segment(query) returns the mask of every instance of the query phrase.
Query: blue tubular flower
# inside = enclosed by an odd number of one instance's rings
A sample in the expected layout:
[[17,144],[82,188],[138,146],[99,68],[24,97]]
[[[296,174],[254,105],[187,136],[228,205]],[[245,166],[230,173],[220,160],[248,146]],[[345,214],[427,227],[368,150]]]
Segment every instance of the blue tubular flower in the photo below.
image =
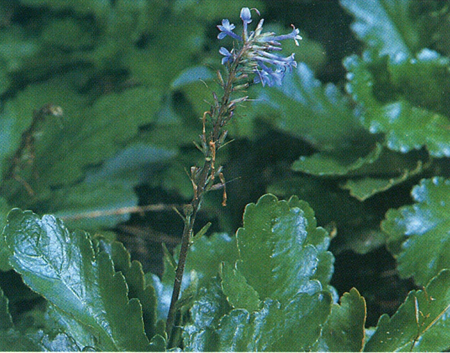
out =
[[253,71],[257,75],[254,80],[254,83],[258,83],[261,82],[263,87],[267,84],[270,87],[277,85],[281,86],[282,81],[285,75],[285,69],[279,67],[275,70],[266,66],[263,62],[258,62],[258,66],[262,69],[260,71],[258,68]]
[[219,51],[220,54],[225,56],[222,59],[222,65],[224,65],[228,62],[231,64],[234,60],[233,54],[226,49],[227,48],[221,47]]
[[299,34],[299,29],[296,29],[293,25],[293,31],[289,34],[277,36],[271,36],[263,38],[263,41],[266,42],[274,43],[276,45],[282,45],[278,42],[280,41],[288,39],[292,39],[294,40],[296,45],[298,46],[299,45],[298,40],[301,40],[302,38]]
[[243,32],[244,40],[247,40],[248,36],[247,32],[247,28],[248,24],[252,22],[251,18],[251,14],[249,8],[245,8],[247,7],[241,9],[240,18],[242,19],[243,23]]
[[230,23],[228,19],[223,19],[222,21],[222,25],[218,25],[217,27],[221,32],[220,34],[219,32],[218,39],[222,39],[226,37],[228,35],[231,37],[240,41],[242,41],[242,37],[239,36],[234,33],[233,30],[235,27],[235,25]]
[[294,59],[294,53],[287,57],[284,57],[274,54],[259,50],[256,53],[255,59],[259,61],[260,62],[266,62],[273,65],[278,66],[285,67],[289,69],[290,70],[292,70],[292,67],[296,67],[298,65],[297,64]]
[[[227,35],[241,42],[237,48],[230,51],[222,47],[219,52],[223,55],[222,64],[235,63],[236,72],[233,76],[241,80],[247,78],[249,74],[255,74],[254,84],[261,82],[263,86],[268,85],[268,86],[281,85],[283,79],[287,70],[291,71],[297,64],[294,59],[294,54],[284,57],[273,53],[282,50],[280,41],[288,39],[293,39],[298,46],[301,38],[298,30],[293,26],[291,33],[283,35],[277,35],[272,32],[263,33],[263,29],[264,19],[260,20],[254,31],[248,33],[248,24],[252,22],[250,9],[246,7],[241,9],[240,16],[243,23],[243,32],[242,37],[237,35],[232,30],[236,27],[225,18],[218,27],[220,31],[218,38],[224,39]],[[242,85],[242,80],[238,83]],[[260,13],[255,9],[258,14]]]

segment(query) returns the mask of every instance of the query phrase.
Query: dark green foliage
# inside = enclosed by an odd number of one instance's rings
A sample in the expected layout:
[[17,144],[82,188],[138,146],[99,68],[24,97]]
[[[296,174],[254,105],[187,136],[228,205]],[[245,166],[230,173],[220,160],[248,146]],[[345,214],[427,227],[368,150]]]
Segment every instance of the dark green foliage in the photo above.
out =
[[345,293],[340,300],[341,304],[333,304],[331,313],[323,328],[321,336],[317,342],[313,350],[324,351],[361,351],[363,346],[365,337],[364,328],[366,314],[365,299],[359,294],[357,290],[353,288],[349,293]]
[[320,335],[322,325],[328,317],[331,305],[332,288],[328,287],[329,275],[332,271],[332,260],[328,261],[327,251],[329,239],[325,229],[317,228],[313,212],[307,204],[294,197],[287,201],[279,201],[272,195],[268,194],[260,198],[257,204],[249,204],[244,214],[244,225],[237,233],[238,258],[234,265],[227,262],[223,264],[220,276],[221,288],[216,283],[216,278],[211,283],[212,288],[207,291],[200,291],[200,297],[193,304],[191,311],[193,315],[192,320],[186,328],[187,350],[232,350],[236,351],[275,350],[279,351],[292,350],[309,350]]
[[436,177],[422,180],[420,184],[414,187],[412,191],[412,196],[416,204],[408,206],[404,206],[399,209],[391,209],[386,215],[386,219],[381,226],[388,235],[388,246],[397,259],[399,274],[406,278],[412,276],[417,284],[422,285],[427,283],[442,270],[450,267],[450,261],[448,254],[450,247],[448,231],[450,223],[448,208],[450,204],[450,181],[445,179]]
[[365,351],[400,351],[404,350],[413,351],[446,350],[450,345],[450,336],[447,328],[449,319],[447,314],[450,303],[449,283],[450,277],[450,271],[444,270],[436,277],[422,290],[410,292],[404,303],[400,307],[393,317],[389,318],[386,314],[381,317],[374,333],[368,341],[365,347]]
[[[183,171],[204,161],[192,143],[202,132],[202,117],[218,92],[216,69],[221,69],[218,49],[232,42],[217,42],[217,26],[224,17],[236,25],[235,33],[241,33],[240,8],[258,8],[268,29],[285,34],[292,22],[304,37],[299,46],[285,48],[300,62],[279,87],[248,87],[249,102],[238,106],[227,128],[232,142],[217,151],[216,166],[224,165],[229,207],[221,208],[222,191],[207,193],[196,222],[196,232],[209,221],[212,230],[192,238],[179,303],[179,331],[171,343],[186,351],[442,351],[450,349],[448,314],[450,303],[450,162],[450,1],[388,0],[293,1],[143,0],[0,0],[0,351],[78,351],[83,350],[162,351],[168,349],[165,325],[180,248],[168,245],[161,270],[158,257],[148,256],[148,247],[156,254],[161,247],[140,237],[132,238],[140,247],[136,250],[119,229],[121,224],[144,225],[174,244],[182,230],[170,205],[184,205],[193,195],[192,183]],[[376,282],[377,292],[355,287],[354,282],[339,282],[339,258],[345,250],[360,253],[345,278],[383,278],[392,283],[393,293]],[[397,264],[381,274],[378,266],[368,268],[364,260],[377,248]],[[151,203],[163,204],[169,212],[131,216],[131,211]],[[371,313],[373,301],[386,308],[381,314]],[[134,258],[144,252],[143,265]],[[259,21],[253,9],[253,26]]]
[[[41,219],[29,211],[25,212],[15,209],[10,212],[3,234],[10,253],[9,261],[14,270],[21,274],[25,283],[34,291],[39,293],[51,303],[59,321],[65,324],[66,333],[83,346],[93,346],[103,350],[146,350],[149,346],[149,339],[145,336],[142,318],[142,307],[138,299],[128,298],[128,287],[124,275],[114,271],[110,256],[104,251],[97,252],[87,234],[79,231],[71,233],[55,217],[45,216]],[[141,272],[141,282],[144,274]],[[153,312],[157,309],[153,306]],[[72,334],[71,329],[76,330]]]

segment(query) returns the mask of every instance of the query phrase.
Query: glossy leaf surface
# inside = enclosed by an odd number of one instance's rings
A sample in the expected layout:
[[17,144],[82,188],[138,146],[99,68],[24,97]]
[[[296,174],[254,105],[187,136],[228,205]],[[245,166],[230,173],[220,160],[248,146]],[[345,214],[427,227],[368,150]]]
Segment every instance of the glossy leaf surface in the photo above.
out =
[[309,350],[320,335],[322,325],[328,317],[331,307],[331,294],[322,290],[328,288],[329,279],[333,270],[333,256],[328,252],[329,238],[325,230],[317,227],[313,211],[306,202],[293,197],[288,201],[279,201],[275,196],[268,194],[260,198],[257,203],[247,205],[244,216],[244,225],[237,233],[238,259],[235,266],[225,262],[222,268],[221,277],[221,288],[215,287],[214,296],[202,291],[200,297],[195,300],[191,310],[192,320],[186,327],[185,341],[187,350],[251,351],[268,350]]
[[149,339],[153,337],[156,333],[157,307],[157,300],[155,290],[150,284],[146,283],[141,263],[137,261],[131,261],[130,253],[126,250],[123,244],[117,241],[109,242],[101,238],[98,242],[100,249],[105,251],[110,255],[113,262],[115,271],[120,272],[124,275],[129,290],[128,295],[129,299],[138,298],[142,306],[145,331]]
[[417,25],[411,15],[411,6],[413,2],[411,0],[393,1],[389,0],[385,1],[381,0],[341,0],[340,4],[353,15],[355,19],[352,28],[359,38],[364,41],[367,46],[378,49],[381,54],[387,54],[391,55],[400,53],[411,54],[418,46],[420,37]]
[[233,308],[240,308],[245,309],[250,312],[257,310],[259,308],[260,302],[258,294],[246,281],[245,277],[235,268],[231,265],[227,263],[223,263],[221,273],[223,293],[227,296],[227,300]]
[[450,267],[450,260],[448,255],[450,250],[450,240],[448,230],[450,226],[450,181],[440,177],[435,177],[431,179],[425,179],[412,190],[412,196],[415,201],[414,205],[404,206],[398,209],[391,209],[386,215],[386,219],[381,226],[388,235],[389,248],[397,259],[398,269],[401,276],[406,278],[412,276],[417,284],[424,285],[432,278],[438,274],[440,270]]
[[279,302],[267,299],[261,310],[251,313],[243,309],[235,309],[221,318],[216,331],[209,327],[191,334],[187,350],[199,351],[206,348],[218,351],[302,351],[310,349],[319,336],[321,325],[329,314],[331,299],[330,294],[318,293],[311,296],[305,293],[301,293],[295,296],[283,309]]
[[346,59],[344,63],[349,72],[347,89],[356,101],[363,106],[364,110],[361,120],[368,130],[373,133],[385,133],[386,144],[389,149],[404,153],[426,147],[432,156],[441,157],[450,155],[450,130],[446,114],[448,104],[446,98],[450,85],[450,76],[447,70],[449,63],[448,58],[441,57],[435,52],[425,49],[413,57],[399,55],[393,58],[383,58],[366,52],[362,59],[352,56]]
[[425,290],[411,291],[405,301],[391,318],[386,314],[380,317],[376,330],[364,347],[364,351],[442,351],[450,348],[450,335],[448,329],[449,322],[450,298],[450,272],[445,270],[432,280],[427,286]]
[[[198,239],[194,239],[194,243],[191,246],[186,265],[182,288],[183,290],[187,288],[191,282],[191,278],[195,276],[195,280],[197,280],[200,288],[205,286],[212,278],[219,274],[220,269],[222,262],[226,261],[232,263],[237,259],[238,253],[235,237],[231,237],[224,233],[216,233],[209,237],[203,236]],[[166,318],[171,297],[175,275],[175,268],[171,263],[166,255],[164,259],[164,273],[161,279],[153,275],[152,282],[157,292],[159,317],[162,319]],[[179,251],[179,246],[175,251],[174,257],[177,261]]]
[[340,304],[333,304],[331,313],[327,321],[324,325],[321,335],[315,346],[315,350],[336,352],[337,351],[348,351],[357,352],[362,350],[365,336],[364,329],[366,317],[366,305],[364,299],[354,287],[350,292],[346,293],[341,297]]
[[147,350],[150,344],[144,332],[141,303],[136,299],[128,299],[128,289],[123,275],[114,271],[112,261],[107,253],[94,251],[91,241],[86,233],[78,231],[70,233],[60,221],[51,216],[39,217],[31,212],[14,209],[9,214],[8,221],[3,233],[10,252],[10,262],[14,269],[22,275],[25,282],[29,287],[43,296],[63,313],[83,327],[88,328],[96,339],[98,349],[109,350]]
[[364,132],[352,110],[346,97],[333,85],[322,85],[314,76],[313,72],[303,63],[299,63],[297,70],[285,78],[282,86],[278,88],[266,89],[261,93],[260,102],[256,107],[262,114],[274,116],[276,127],[287,133],[306,140],[318,150],[327,151],[337,148],[349,147],[349,140],[356,140],[369,134]]
[[[239,260],[236,268],[244,275],[248,282],[259,294],[261,301],[267,298],[276,299],[284,303],[300,292],[307,292],[311,294],[321,290],[327,284],[313,279],[319,266],[319,255],[327,251],[328,245],[330,240],[327,233],[324,229],[317,226],[313,211],[306,202],[293,197],[288,201],[278,201],[275,196],[269,194],[260,198],[257,203],[247,205],[244,215],[244,225],[237,233],[237,241],[239,252]],[[332,273],[333,267],[329,262],[326,272]]]

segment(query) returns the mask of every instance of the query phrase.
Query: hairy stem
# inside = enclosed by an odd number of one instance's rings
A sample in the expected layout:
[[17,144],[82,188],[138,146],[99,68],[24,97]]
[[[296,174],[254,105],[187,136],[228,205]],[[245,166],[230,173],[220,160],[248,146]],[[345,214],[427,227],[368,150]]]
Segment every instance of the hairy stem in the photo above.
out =
[[190,214],[186,215],[182,237],[180,253],[176,271],[174,284],[170,307],[166,323],[166,331],[171,343],[170,337],[175,324],[175,315],[177,311],[177,302],[179,298],[186,261],[193,233],[193,229],[197,213],[199,211],[204,193],[208,191],[214,179],[215,169],[214,163],[216,150],[220,147],[220,137],[223,133],[224,127],[231,117],[234,107],[234,103],[230,104],[230,100],[237,77],[238,69],[242,55],[248,49],[245,44],[237,55],[235,60],[229,67],[227,80],[223,85],[223,95],[220,101],[215,97],[216,103],[209,111],[204,114],[211,116],[212,126],[208,133],[203,129],[202,141],[205,158],[203,167],[199,169],[195,168],[191,176],[194,189],[194,196],[190,204]]
[[191,207],[192,215],[186,215],[182,237],[180,253],[178,261],[170,307],[166,323],[166,331],[169,337],[169,339],[174,325],[175,316],[177,309],[176,303],[177,303],[179,297],[187,256],[193,234],[193,229],[196,217],[201,205],[201,199],[206,188],[209,175],[211,171],[211,161],[207,160],[206,159],[199,178],[201,182],[197,187],[197,193],[191,202]]

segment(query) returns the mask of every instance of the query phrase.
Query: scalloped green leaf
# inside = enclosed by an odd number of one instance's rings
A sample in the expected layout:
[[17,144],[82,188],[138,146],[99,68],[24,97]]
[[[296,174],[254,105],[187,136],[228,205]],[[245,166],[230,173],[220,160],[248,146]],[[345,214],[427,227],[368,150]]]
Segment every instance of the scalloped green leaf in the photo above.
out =
[[233,308],[239,308],[244,309],[250,312],[256,311],[259,308],[260,302],[258,294],[247,282],[244,276],[233,266],[226,262],[223,263],[221,268],[222,288],[223,292],[227,297],[228,301]]
[[332,305],[331,313],[323,327],[321,335],[314,348],[315,351],[332,352],[340,351],[357,352],[362,351],[365,334],[364,328],[366,317],[366,305],[364,299],[355,288],[342,296],[340,305],[336,304]]
[[[248,284],[256,290],[261,300],[268,298],[276,299],[284,304],[299,292],[306,292],[310,294],[320,291],[328,285],[328,281],[322,282],[314,278],[320,266],[320,255],[326,253],[330,240],[329,236],[324,229],[317,226],[313,211],[306,202],[300,201],[297,197],[293,197],[288,201],[280,201],[273,195],[268,194],[261,197],[256,204],[248,204],[244,213],[244,226],[237,231],[237,241],[239,252],[239,260],[235,266],[247,280]],[[327,266],[321,270],[320,279],[328,279],[333,270],[333,264],[327,261]]]
[[[234,266],[225,263],[223,268],[222,288],[217,295],[207,297],[203,295],[195,300],[191,309],[192,321],[186,326],[185,337],[186,350],[247,351],[272,350],[280,351],[293,350],[309,350],[320,335],[322,325],[330,313],[333,290],[328,284],[333,268],[334,257],[327,251],[330,239],[326,231],[317,227],[314,212],[305,202],[293,197],[288,201],[280,201],[274,196],[269,194],[261,197],[257,203],[247,205],[244,215],[244,226],[237,231],[237,242],[239,257]],[[238,307],[256,310],[259,299],[265,301],[261,309],[253,312]],[[224,311],[227,306],[223,303],[224,299],[237,309]],[[209,310],[218,307],[223,309]],[[328,292],[321,291],[325,288]]]
[[90,329],[90,327],[85,325],[75,318],[69,313],[65,312],[58,308],[53,305],[49,304],[47,308],[46,316],[47,314],[49,319],[53,320],[53,327],[57,327],[58,330],[63,332],[70,333],[70,337],[75,341],[79,348],[79,349],[83,349],[83,347],[97,347],[97,342],[96,344],[97,339],[96,335]]
[[37,346],[34,350],[45,351],[80,351],[85,347],[96,347],[95,339],[87,327],[82,327],[74,320],[70,320],[70,325],[64,325],[61,316],[67,318],[67,314],[60,312],[60,316],[55,316],[55,307],[48,303],[46,303],[40,298],[40,304],[19,313],[14,308],[14,319],[15,327],[9,331],[18,331],[23,335],[21,339],[25,342],[29,341]]
[[362,151],[354,148],[350,150],[339,150],[327,153],[323,152],[317,153],[311,156],[302,156],[292,164],[292,169],[295,171],[299,171],[314,175],[323,176],[336,176],[344,175],[357,170],[368,164],[372,164],[379,159],[383,148],[378,142],[373,148],[368,151]]
[[396,185],[401,183],[407,180],[411,177],[418,174],[423,170],[423,166],[420,160],[416,169],[412,170],[405,170],[400,176],[391,178],[378,178],[368,177],[360,179],[352,179],[347,181],[342,187],[345,189],[350,190],[350,194],[355,197],[360,201],[364,201],[377,193],[385,191]]
[[399,273],[403,278],[414,277],[414,281],[420,285],[424,285],[432,278],[438,274],[441,269],[450,268],[450,259],[448,255],[450,248],[450,237],[448,231],[450,227],[450,180],[439,177],[435,177],[431,179],[423,179],[420,184],[414,187],[411,194],[415,202],[413,205],[404,206],[398,209],[392,209],[387,212],[386,218],[382,223],[382,228],[388,235],[388,247],[397,259]]
[[214,277],[203,287],[199,291],[199,293],[190,311],[191,316],[191,320],[190,324],[186,326],[185,330],[190,334],[196,335],[200,333],[202,330],[213,329],[218,325],[221,318],[232,310],[232,308],[222,290],[221,284],[218,277]]
[[[299,293],[283,307],[278,301],[269,299],[265,301],[261,310],[251,313],[243,309],[235,309],[221,318],[216,330],[211,326],[205,327],[199,330],[192,326],[187,326],[185,337],[186,351],[202,351],[206,349],[217,351],[308,351],[320,335],[322,325],[330,313],[331,297],[328,293],[319,293],[312,295],[304,293]],[[197,302],[194,307],[200,306]]]
[[[109,254],[113,261],[115,271],[120,272],[124,275],[128,288],[128,299],[137,298],[142,305],[144,325],[147,337],[151,338],[149,351],[161,351],[165,350],[165,340],[163,337],[156,335],[156,310],[157,300],[154,288],[145,281],[141,264],[136,261],[130,261],[130,255],[123,245],[123,244],[115,241],[111,242],[102,238],[94,238],[94,247],[98,247]],[[72,335],[73,338],[79,346],[95,346],[96,339],[89,329],[70,315],[51,305],[48,311],[49,316],[68,332]]]
[[[309,203],[314,210],[318,223],[337,230],[338,234],[338,239],[341,241],[335,251],[339,251],[350,249],[358,253],[367,253],[380,246],[385,244],[386,235],[379,230],[379,221],[384,215],[378,208],[378,203],[374,205],[367,203],[363,204],[349,195],[347,191],[341,189],[334,180],[318,178],[306,175],[296,175],[277,179],[274,184],[270,185],[267,191],[284,198],[294,195]],[[355,215],[358,215],[359,220],[355,223]]]
[[367,46],[378,50],[382,54],[386,54],[393,55],[399,52],[408,54],[412,53],[420,47],[420,33],[418,24],[412,16],[412,9],[413,1],[409,0],[398,1],[394,0],[340,0],[341,6],[354,16],[355,20],[352,25],[352,29],[360,39],[364,41]]
[[450,346],[450,335],[448,328],[450,321],[450,317],[448,314],[450,307],[450,271],[444,270],[427,285],[426,289],[417,291],[411,291],[405,301],[391,318],[385,314],[380,317],[375,331],[365,345],[364,350],[369,352],[378,351],[446,351]]
[[150,344],[150,351],[157,352],[161,352],[166,351],[166,342],[165,338],[158,334],[151,339]]
[[215,276],[219,273],[222,262],[226,261],[232,263],[238,258],[238,251],[235,237],[231,237],[225,233],[217,233],[208,238],[204,236],[198,239],[195,238],[190,250],[189,256],[186,265],[187,271],[195,270],[200,281],[204,280],[206,281]]
[[142,316],[142,307],[137,299],[129,300],[127,284],[123,275],[115,272],[111,259],[106,252],[95,252],[87,233],[79,231],[69,232],[61,221],[52,216],[39,217],[31,212],[14,209],[9,213],[7,224],[3,231],[10,253],[10,262],[14,269],[22,275],[24,281],[30,288],[44,297],[52,304],[80,325],[89,330],[96,340],[96,348],[102,350],[149,350],[149,342],[145,334]]
[[348,100],[334,85],[330,84],[323,86],[314,76],[313,72],[303,63],[299,63],[298,68],[284,79],[282,87],[263,89],[255,105],[258,112],[264,116],[269,116],[273,118],[277,128],[287,133],[303,139],[312,144],[317,150],[328,151],[338,148],[342,149],[350,148],[354,141],[373,141],[372,137],[364,131],[357,119]]
[[141,263],[135,260],[131,262],[131,256],[122,243],[116,241],[110,242],[104,239],[100,239],[99,242],[100,249],[104,250],[110,255],[113,262],[115,271],[120,272],[124,275],[129,291],[128,295],[129,299],[138,298],[142,306],[145,331],[149,339],[153,337],[156,333],[157,309],[157,303],[156,292],[151,284],[146,283],[144,274]]
[[431,155],[437,157],[450,156],[450,129],[447,114],[449,104],[446,98],[450,90],[449,59],[441,57],[435,52],[425,49],[412,58],[402,55],[391,58],[380,58],[366,52],[362,59],[352,56],[346,59],[344,64],[349,72],[347,90],[364,109],[361,120],[365,127],[372,133],[384,133],[387,147],[392,150],[404,153],[426,147]]
[[[389,60],[388,67],[392,84],[398,89],[399,95],[405,98],[415,106],[424,108],[446,116],[450,108],[450,104],[447,99],[450,92],[450,74],[449,70],[450,64],[450,58],[441,55],[435,51],[427,49],[423,49],[413,57],[402,55],[397,55]],[[449,127],[448,122],[445,127]]]

